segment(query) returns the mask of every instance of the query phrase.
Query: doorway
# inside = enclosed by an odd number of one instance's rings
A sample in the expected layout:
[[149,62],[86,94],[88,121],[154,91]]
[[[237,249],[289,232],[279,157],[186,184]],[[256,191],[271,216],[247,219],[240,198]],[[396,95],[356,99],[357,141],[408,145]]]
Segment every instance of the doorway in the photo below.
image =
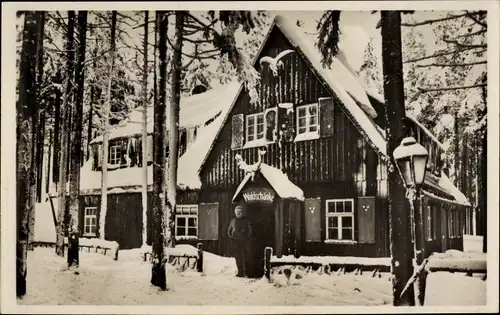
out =
[[261,278],[264,274],[264,253],[265,247],[275,247],[275,203],[267,204],[269,203],[254,203],[246,205],[246,216],[251,222],[253,229],[253,238],[251,242],[250,256],[248,262],[248,276],[252,278]]

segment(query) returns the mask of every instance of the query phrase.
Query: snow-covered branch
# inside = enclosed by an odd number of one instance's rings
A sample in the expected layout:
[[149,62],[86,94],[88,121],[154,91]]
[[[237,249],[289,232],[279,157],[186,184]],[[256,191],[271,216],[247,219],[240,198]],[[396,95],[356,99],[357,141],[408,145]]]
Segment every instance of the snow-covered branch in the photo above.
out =
[[442,50],[431,55],[429,55],[412,59],[405,60],[403,63],[411,63],[430,59],[444,56],[451,55],[458,53],[462,53],[476,48],[474,48],[462,47],[462,49],[458,51],[454,50]]
[[463,67],[476,65],[485,64],[488,62],[485,60],[481,61],[466,63],[452,63],[448,64],[444,63],[438,63],[424,64],[420,64],[416,65],[417,68],[436,67]]
[[472,49],[483,48],[487,48],[487,44],[467,44],[458,42],[458,40],[454,40],[444,37],[443,40],[444,42],[456,45],[457,47],[464,48]]
[[473,13],[480,14],[486,13],[484,11],[474,12],[465,11],[468,13],[466,13],[467,17],[474,21],[476,23],[480,25],[485,28],[487,28],[487,24],[484,22],[477,19],[474,15],[476,15]]
[[427,25],[439,22],[448,21],[454,19],[456,19],[468,16],[468,13],[463,13],[465,14],[455,15],[451,15],[443,18],[426,20],[420,22],[410,23],[401,23],[401,26],[412,27]]
[[467,89],[476,88],[486,87],[488,85],[486,84],[474,84],[476,85],[462,86],[451,87],[433,88],[424,88],[418,87],[419,91],[423,93],[430,92],[446,91],[455,90]]

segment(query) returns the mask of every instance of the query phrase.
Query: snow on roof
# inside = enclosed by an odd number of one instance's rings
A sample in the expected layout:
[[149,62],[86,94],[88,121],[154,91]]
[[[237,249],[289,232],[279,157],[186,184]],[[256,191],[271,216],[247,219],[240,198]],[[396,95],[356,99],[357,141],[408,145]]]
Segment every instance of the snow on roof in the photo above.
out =
[[442,143],[434,136],[430,130],[429,130],[423,125],[412,115],[407,113],[406,116],[409,119],[419,127],[425,133],[444,151],[446,151],[446,149]]
[[[221,129],[229,110],[230,106],[226,102],[226,106],[222,110],[221,115],[216,118],[213,122],[198,132],[198,137],[196,140],[181,157],[179,160],[178,171],[178,184],[181,186],[185,186],[192,189],[199,189],[201,186],[201,182],[199,177],[199,173],[206,157],[209,153],[211,148],[215,142],[218,131]],[[227,92],[226,96],[229,100],[230,97],[235,98],[237,93],[233,91],[231,93]],[[239,90],[240,85],[238,85]]]
[[439,185],[455,198],[455,201],[463,205],[467,206],[471,206],[471,205],[467,198],[452,182],[446,175],[444,172],[441,172],[441,176],[439,180]]
[[[189,146],[184,154],[179,158],[178,165],[178,186],[182,189],[199,189],[201,185],[199,174],[203,160],[215,139],[215,135],[220,128],[230,106],[229,105],[235,97],[240,85],[232,83],[224,90],[225,94],[219,95],[218,108],[222,113],[212,122],[206,126],[200,126],[197,132],[198,136],[194,142]],[[127,167],[108,171],[108,188],[118,187],[137,186],[141,185],[142,172],[142,168],[138,167]],[[92,171],[92,160],[88,160],[81,168],[80,183],[80,190],[84,191],[89,190],[100,189],[101,185],[101,171]],[[148,168],[148,185],[153,185],[152,164]],[[203,101],[198,98],[199,102]]]
[[[386,155],[386,144],[384,139],[376,127],[376,125],[370,118],[375,118],[377,114],[370,102],[364,88],[358,79],[356,75],[350,72],[340,59],[334,58],[330,69],[324,68],[321,62],[321,57],[314,45],[303,33],[289,21],[285,17],[277,15],[275,19],[276,24],[283,33],[295,47],[301,50],[317,72],[339,98],[352,117],[360,127],[364,129],[366,136],[372,141],[375,146],[382,154]],[[353,98],[357,100],[357,104]]]
[[[236,81],[228,84],[215,88],[209,90],[203,93],[187,96],[181,96],[179,110],[179,126],[183,128],[202,125],[228,105],[227,98],[234,94],[239,85]],[[123,122],[109,130],[109,139],[124,137],[141,134],[142,132],[142,106],[133,110]],[[153,134],[153,125],[154,109],[150,105],[147,110],[148,119],[147,130],[148,134]],[[102,142],[102,135],[92,140],[91,143],[97,143]]]
[[[260,163],[258,170],[269,183],[275,191],[280,198],[285,199],[295,199],[300,201],[304,201],[304,194],[301,188],[297,186],[289,180],[288,176],[278,169],[265,163]],[[242,181],[238,187],[233,197],[233,202],[235,199],[251,177],[252,177],[252,173],[247,173],[247,174]]]
[[[414,123],[428,136],[444,151],[446,151],[446,149],[442,143],[436,138],[430,130],[429,130],[417,120],[415,116],[409,113],[406,113],[406,117],[412,121]],[[364,82],[361,81],[361,83],[364,87],[367,94],[372,97],[379,102],[383,104],[385,103],[384,97],[378,93],[375,89]],[[341,58],[346,58],[342,56],[341,56]],[[339,55],[341,54],[339,51]],[[352,72],[352,67],[351,70]]]

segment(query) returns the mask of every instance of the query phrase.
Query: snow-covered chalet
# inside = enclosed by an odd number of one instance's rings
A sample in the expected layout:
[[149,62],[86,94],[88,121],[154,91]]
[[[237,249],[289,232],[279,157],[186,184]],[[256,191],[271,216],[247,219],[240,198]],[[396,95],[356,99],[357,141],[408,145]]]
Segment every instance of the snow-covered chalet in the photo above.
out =
[[[252,220],[255,232],[254,257],[260,267],[265,246],[271,246],[277,256],[294,255],[320,256],[325,255],[379,257],[389,256],[389,227],[387,205],[386,145],[381,116],[384,101],[382,97],[365,85],[352,69],[341,51],[329,69],[322,67],[319,54],[311,41],[295,25],[278,15],[271,26],[253,64],[261,76],[258,102],[250,102],[248,91],[237,83],[187,98],[181,104],[180,126],[186,130],[186,152],[180,157],[176,225],[176,235],[180,242],[195,244],[201,242],[206,250],[221,255],[230,255],[230,243],[226,231],[236,203],[246,204],[246,214]],[[442,144],[421,124],[409,116],[410,135],[426,147],[430,154],[422,199],[427,253],[463,248],[464,209],[470,206],[466,198],[451,182],[441,161]],[[135,136],[140,137],[140,123],[123,136],[113,138],[117,146],[110,144],[110,162],[130,165],[109,172],[110,184],[106,231],[107,239],[119,241],[121,248],[139,247],[141,243],[141,197],[136,185],[140,185],[140,162],[125,162],[124,155],[140,151],[140,145],[133,145]],[[84,217],[90,207],[99,216],[99,175],[94,174],[88,188],[82,180],[82,230],[86,230]],[[90,173],[98,171],[98,156],[85,167]],[[192,123],[188,120],[215,117],[206,127],[198,121]],[[202,130],[191,131],[189,125],[204,126]],[[92,145],[99,146],[98,138]],[[281,53],[281,59],[273,61]]]

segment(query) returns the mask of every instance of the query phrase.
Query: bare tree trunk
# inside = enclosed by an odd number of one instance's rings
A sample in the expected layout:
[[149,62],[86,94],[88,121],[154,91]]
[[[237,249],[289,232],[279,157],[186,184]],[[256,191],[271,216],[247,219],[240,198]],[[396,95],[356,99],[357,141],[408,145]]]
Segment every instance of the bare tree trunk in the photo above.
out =
[[149,11],[145,9],[144,26],[143,55],[143,73],[142,78],[143,98],[142,121],[142,161],[143,159],[142,168],[142,220],[143,224],[142,237],[143,246],[147,244],[147,228],[148,224],[147,219],[147,196],[148,174],[147,156],[148,151],[147,142],[147,122],[148,100],[147,88],[148,68],[148,37],[149,25],[148,21],[149,17]]
[[454,149],[454,183],[456,187],[460,187],[460,175],[459,177],[460,171],[459,173],[460,167],[460,149],[459,132],[460,122],[458,117],[458,113],[455,113],[454,118],[454,134],[455,138]]
[[179,128],[178,124],[179,120],[179,111],[181,80],[181,72],[182,62],[181,58],[183,39],[184,15],[184,11],[176,11],[175,15],[176,23],[174,44],[173,48],[171,86],[171,100],[169,110],[169,126],[168,130],[169,140],[168,179],[167,192],[166,215],[165,221],[168,222],[167,234],[169,237],[167,240],[168,247],[175,247],[175,216],[176,200],[177,178],[178,158]]
[[17,206],[17,235],[16,258],[16,293],[17,297],[23,297],[26,293],[27,257],[27,249],[29,238],[29,214],[32,207],[31,184],[34,180],[34,174],[32,168],[32,128],[33,118],[36,114],[34,107],[36,100],[36,54],[37,14],[33,11],[26,11],[24,20],[23,39],[20,66],[19,98],[17,105],[17,126],[16,130],[17,136],[16,176]]
[[99,218],[99,238],[105,240],[105,228],[107,209],[107,193],[108,159],[109,152],[108,151],[108,141],[109,135],[108,130],[109,118],[111,107],[112,88],[115,51],[115,43],[117,16],[117,12],[112,10],[111,25],[111,34],[110,43],[111,49],[110,53],[111,55],[110,59],[111,61],[109,73],[107,92],[107,99],[104,110],[103,125],[104,125],[102,149],[103,153],[101,186],[101,208]]
[[[88,121],[87,147],[87,161],[90,157],[90,143],[92,140],[92,132],[93,112],[94,104],[96,101],[96,95],[95,86],[96,82],[94,81],[92,84],[90,91],[90,105]],[[93,61],[92,66],[95,70],[97,66],[96,62],[97,58],[96,58],[98,50],[98,41],[96,36]]]
[[52,131],[53,130],[49,129],[49,136],[48,145],[49,143],[47,158],[47,164],[45,178],[45,193],[49,195],[50,190],[51,166],[51,161],[52,161],[51,157],[53,153],[52,149],[53,147],[53,143],[52,145],[53,140]]
[[87,21],[87,11],[78,11],[78,40],[79,44],[78,51],[78,56],[75,75],[76,93],[75,101],[73,105],[73,123],[71,127],[72,141],[71,146],[69,180],[69,202],[70,220],[68,240],[68,256],[67,254],[68,267],[79,266],[79,207],[81,152],[82,150],[83,105],[84,89],[84,81],[85,75],[84,70],[86,43]]
[[[55,88],[54,111],[54,142],[53,147],[52,178],[53,183],[58,184],[59,174],[60,155],[61,149],[60,150],[61,143],[61,108],[61,90],[57,87]],[[55,79],[55,83],[61,84],[62,80],[60,71],[58,71]]]
[[165,12],[156,12],[156,24],[159,31],[159,43],[158,43],[160,67],[159,68],[159,99],[154,106],[153,156],[153,206],[152,225],[153,229],[152,238],[152,271],[151,284],[158,287],[162,290],[166,290],[166,275],[165,234],[164,236],[166,222],[164,217],[165,209],[165,155],[166,145],[165,141],[166,121],[165,117],[166,109],[166,100],[167,50],[166,39],[168,27],[168,18]]
[[483,252],[486,253],[487,251],[487,171],[487,127],[485,126],[484,130],[484,134],[482,140],[481,166],[481,178],[482,180],[480,198],[480,206],[479,208],[481,213],[481,217],[480,222],[483,235]]
[[63,113],[62,118],[61,139],[59,172],[58,193],[58,224],[56,228],[56,254],[60,256],[64,256],[64,239],[66,228],[67,209],[66,204],[66,197],[67,163],[68,141],[69,122],[71,110],[71,105],[70,101],[73,90],[72,78],[74,65],[74,35],[75,11],[68,11],[68,24],[67,43],[66,48],[68,57],[66,70],[65,89],[62,109]]
[[413,273],[412,259],[413,254],[408,216],[409,210],[409,204],[405,197],[405,191],[393,160],[393,152],[405,135],[405,125],[401,123],[405,120],[404,93],[402,71],[401,28],[401,19],[399,11],[382,11],[381,16],[382,27],[381,29],[382,37],[384,85],[386,108],[385,112],[388,162],[388,197],[390,228],[390,246],[393,281],[393,302],[394,306],[410,305],[415,306],[414,292],[411,286],[401,297],[404,288]]
[[[43,69],[44,63],[43,56],[44,52],[43,47],[44,35],[45,13],[41,10],[38,15],[39,20],[39,24],[37,38],[37,47],[38,45],[37,54],[37,106],[39,106],[39,115],[37,115],[36,128],[33,139],[36,143],[35,148],[35,154],[36,158],[35,161],[36,183],[36,198],[35,202],[41,202],[42,185],[43,177],[42,179],[44,144],[45,120],[45,115],[46,107],[41,94],[41,87],[43,83]],[[33,228],[31,231],[30,235],[34,237],[34,216],[31,222]]]

